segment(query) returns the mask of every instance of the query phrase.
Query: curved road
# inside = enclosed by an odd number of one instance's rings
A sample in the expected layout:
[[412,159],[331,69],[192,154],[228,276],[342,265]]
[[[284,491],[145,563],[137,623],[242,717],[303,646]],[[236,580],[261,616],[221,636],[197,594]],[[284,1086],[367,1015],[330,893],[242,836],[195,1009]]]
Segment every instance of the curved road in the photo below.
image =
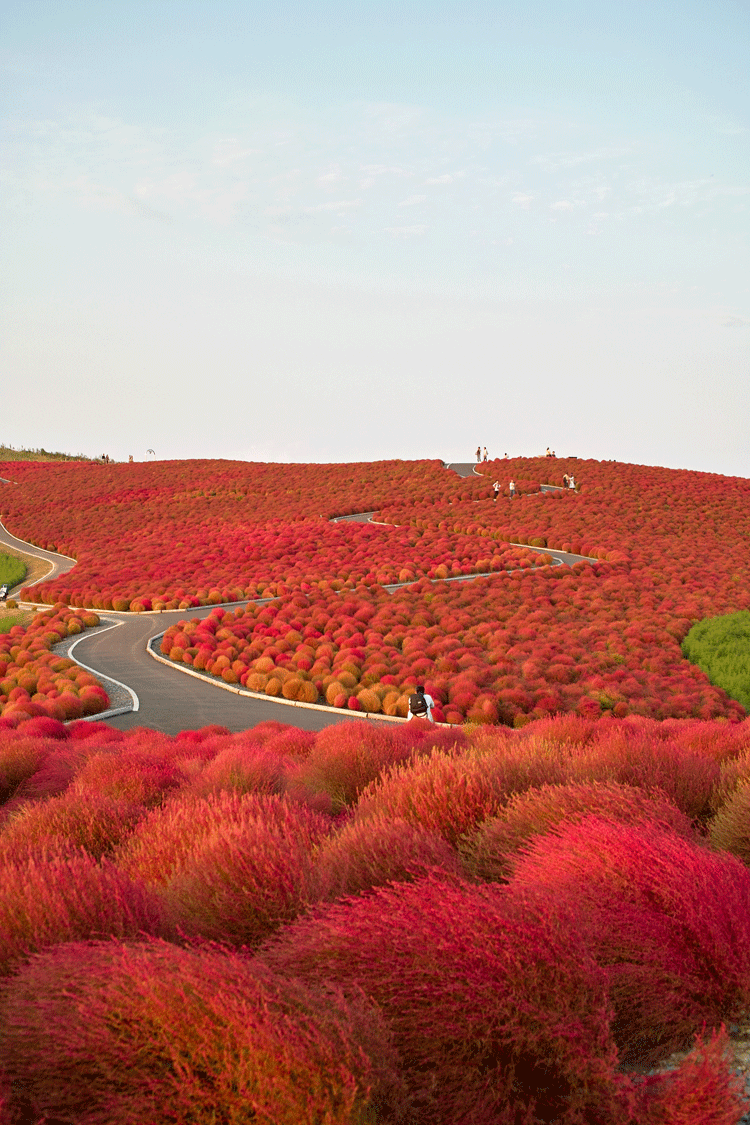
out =
[[[363,713],[326,709],[317,705],[299,706],[245,695],[220,687],[216,680],[201,676],[184,667],[160,662],[149,655],[146,648],[149,639],[162,634],[169,625],[186,617],[197,618],[208,616],[216,606],[206,606],[194,609],[137,614],[100,611],[100,619],[109,627],[86,633],[76,642],[71,658],[94,672],[105,681],[113,681],[117,688],[109,693],[125,699],[123,713],[94,716],[121,730],[144,725],[172,735],[216,723],[234,732],[245,730],[264,720],[274,720],[316,732],[334,723],[367,718]],[[50,570],[44,579],[68,572],[76,561],[37,548],[14,537],[0,523],[0,546],[5,545],[21,553],[49,562]],[[548,550],[559,564],[587,561],[584,557]],[[474,472],[474,464],[453,464],[445,466],[464,477]],[[342,519],[366,522],[373,513],[359,513]]]

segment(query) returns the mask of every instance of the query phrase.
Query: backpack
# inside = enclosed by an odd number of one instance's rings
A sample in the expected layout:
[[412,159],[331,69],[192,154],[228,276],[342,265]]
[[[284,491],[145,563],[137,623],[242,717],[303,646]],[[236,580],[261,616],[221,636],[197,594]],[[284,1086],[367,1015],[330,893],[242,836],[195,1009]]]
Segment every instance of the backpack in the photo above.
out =
[[427,715],[428,707],[424,694],[416,693],[410,696],[409,701],[409,709],[413,716],[420,715]]

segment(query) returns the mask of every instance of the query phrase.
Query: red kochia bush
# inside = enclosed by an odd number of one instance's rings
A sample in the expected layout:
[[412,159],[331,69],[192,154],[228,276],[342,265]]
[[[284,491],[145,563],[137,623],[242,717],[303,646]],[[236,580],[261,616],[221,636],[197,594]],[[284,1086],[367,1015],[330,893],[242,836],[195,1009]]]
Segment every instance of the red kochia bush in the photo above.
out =
[[710,1028],[743,1014],[750,1002],[750,872],[732,856],[718,855],[664,827],[653,825],[623,825],[594,816],[536,838],[515,864],[509,890],[523,899],[536,897],[542,912],[558,916],[558,924],[581,934],[595,958],[609,973],[615,1011],[614,1034],[625,1059],[656,1059],[687,1044],[704,1023]]
[[150,806],[159,805],[167,793],[179,786],[183,778],[175,764],[172,746],[165,752],[160,752],[158,745],[154,750],[127,744],[112,751],[106,750],[92,755],[76,776],[72,787],[75,792],[106,795]]
[[218,752],[212,760],[208,761],[185,789],[197,795],[205,796],[211,793],[227,792],[242,793],[278,793],[284,789],[287,762],[283,757],[259,743],[244,739],[231,742]]
[[16,861],[49,852],[71,855],[82,849],[95,858],[109,854],[127,838],[146,811],[144,807],[115,799],[67,792],[57,797],[21,806],[0,829],[0,863],[10,860]]
[[82,853],[78,856],[41,858],[6,864],[0,869],[0,976],[12,972],[19,959],[29,952],[67,941],[110,936],[133,938],[142,933],[164,934],[163,910],[148,891],[105,860],[99,865],[89,856]]
[[388,882],[412,881],[435,868],[458,875],[460,866],[456,852],[439,834],[404,821],[377,816],[365,821],[346,824],[337,835],[325,840],[316,857],[316,875],[320,896],[331,899],[363,892]]
[[260,951],[263,960],[283,975],[299,976],[311,985],[337,981],[345,991],[360,989],[380,1007],[391,1026],[414,1102],[411,1120],[441,1125],[525,1122],[601,1123],[627,1122],[623,1081],[615,1076],[616,1052],[609,1034],[606,980],[571,933],[562,938],[553,924],[525,917],[502,891],[430,876],[417,882],[375,890],[371,895],[349,899],[296,922]]
[[668,801],[657,793],[647,793],[642,790],[612,782],[594,782],[589,784],[542,786],[514,796],[497,816],[488,820],[462,841],[461,849],[467,869],[471,874],[489,881],[508,880],[515,854],[532,838],[543,834],[560,824],[571,824],[594,814],[623,823],[661,823],[687,838],[695,837],[691,821]]
[[277,796],[249,796],[242,820],[217,823],[211,832],[194,843],[189,859],[164,888],[164,895],[170,915],[180,929],[189,933],[237,945],[258,943],[280,925],[293,919],[314,895],[312,848],[329,828],[328,820],[303,806],[290,803]]
[[185,950],[160,942],[123,946],[113,942],[64,945],[33,958],[5,988],[1,1008],[5,1032],[0,1052],[0,1063],[26,1097],[26,1107],[35,1117],[75,1120],[78,1125],[169,1125],[188,1121],[197,1125],[261,1121],[276,1125],[342,1125],[373,1120],[379,1110],[395,1121],[403,1097],[382,1018],[360,1000],[345,1002],[336,990],[316,994],[295,981],[278,979],[261,966],[213,947]]
[[649,790],[658,790],[691,819],[706,819],[710,811],[712,795],[721,775],[720,766],[712,757],[678,744],[663,741],[649,732],[643,732],[626,721],[601,725],[596,738],[583,747],[573,749],[569,778],[578,781],[609,780]]
[[474,738],[474,748],[457,753],[434,751],[425,757],[386,771],[364,791],[353,812],[358,822],[377,814],[402,818],[440,833],[452,844],[484,820],[495,815],[513,794],[547,782],[560,782],[566,780],[569,755],[566,749],[551,745],[542,752],[534,745],[518,741],[509,744],[505,732],[484,730]]
[[353,804],[368,784],[376,779],[386,767],[411,758],[413,751],[413,741],[398,737],[399,732],[367,722],[353,721],[329,726],[317,734],[306,758],[290,776],[291,787],[318,793],[327,793],[338,807]]
[[637,1122],[641,1125],[736,1125],[750,1104],[743,1095],[743,1082],[735,1072],[728,1050],[728,1037],[723,1027],[706,1041],[703,1036],[699,1036],[694,1048],[675,1070],[649,1076],[638,1090]]

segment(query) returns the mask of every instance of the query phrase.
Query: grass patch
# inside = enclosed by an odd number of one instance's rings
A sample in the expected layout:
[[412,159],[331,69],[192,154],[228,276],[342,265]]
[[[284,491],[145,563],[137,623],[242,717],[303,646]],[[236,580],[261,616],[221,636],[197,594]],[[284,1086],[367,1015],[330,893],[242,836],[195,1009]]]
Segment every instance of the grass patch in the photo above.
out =
[[27,609],[13,609],[0,604],[0,634],[5,634],[9,632],[12,626],[17,625],[25,626],[29,624],[35,615],[36,611]]
[[15,586],[25,578],[27,572],[27,568],[23,560],[16,556],[0,553],[0,585],[6,584],[10,587]]
[[71,455],[66,453],[48,452],[42,448],[36,449],[15,449],[11,446],[0,444],[0,462],[21,461],[78,461],[91,459],[83,454]]
[[750,611],[746,610],[724,616],[705,619],[692,627],[682,644],[682,651],[687,659],[701,668],[715,686],[721,688],[750,712]]

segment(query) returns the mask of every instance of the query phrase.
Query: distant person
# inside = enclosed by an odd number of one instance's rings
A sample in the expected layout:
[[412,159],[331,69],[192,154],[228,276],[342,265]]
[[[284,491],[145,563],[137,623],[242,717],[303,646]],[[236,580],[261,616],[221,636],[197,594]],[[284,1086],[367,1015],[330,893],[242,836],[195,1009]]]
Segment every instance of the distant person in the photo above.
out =
[[566,472],[563,476],[563,482],[565,489],[569,488],[570,477]]
[[0,587],[0,601],[5,602],[6,600],[9,588],[7,584],[3,583]]
[[546,457],[551,457],[552,455],[550,448],[551,447],[547,447],[546,450]]
[[483,456],[483,462],[487,462],[488,458],[488,454],[487,447],[484,447]]
[[576,489],[576,485],[575,481],[574,476],[571,475],[569,478],[569,488],[574,490]]
[[504,459],[508,460],[508,454],[509,453],[505,452],[504,457]]
[[493,484],[493,501],[496,502],[498,495],[500,491],[500,483],[497,479]]
[[509,486],[509,494],[511,499],[516,496],[516,489],[515,482],[511,479]]
[[476,457],[477,463],[479,463],[481,459],[481,446],[478,446],[476,452]]
[[414,694],[409,697],[409,704],[408,719],[426,717],[430,722],[434,722],[432,715],[432,710],[434,706],[434,700],[429,694],[425,694],[425,689],[423,685],[418,685]]

